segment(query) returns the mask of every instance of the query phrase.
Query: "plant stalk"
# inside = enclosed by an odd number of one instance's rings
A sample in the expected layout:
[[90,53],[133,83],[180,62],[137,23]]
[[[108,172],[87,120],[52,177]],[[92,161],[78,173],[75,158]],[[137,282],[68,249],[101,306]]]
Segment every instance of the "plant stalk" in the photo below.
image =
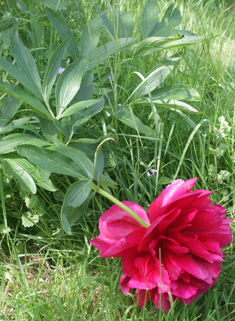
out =
[[92,189],[98,193],[105,197],[124,210],[129,214],[139,223],[144,227],[148,228],[149,226],[135,213],[129,208],[125,205],[110,194],[105,191],[99,187],[97,186],[93,183],[92,185]]

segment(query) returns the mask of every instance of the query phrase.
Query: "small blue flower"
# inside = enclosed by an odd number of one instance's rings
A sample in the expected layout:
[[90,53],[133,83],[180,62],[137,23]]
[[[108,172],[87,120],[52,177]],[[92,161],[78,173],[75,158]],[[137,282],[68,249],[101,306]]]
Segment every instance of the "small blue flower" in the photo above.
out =
[[154,176],[157,171],[157,170],[152,169],[151,167],[147,173],[147,179],[148,181],[150,176]]
[[64,73],[62,72],[66,69],[61,67],[58,69],[58,74]]
[[114,76],[110,75],[108,77],[109,80],[113,81],[113,77]]

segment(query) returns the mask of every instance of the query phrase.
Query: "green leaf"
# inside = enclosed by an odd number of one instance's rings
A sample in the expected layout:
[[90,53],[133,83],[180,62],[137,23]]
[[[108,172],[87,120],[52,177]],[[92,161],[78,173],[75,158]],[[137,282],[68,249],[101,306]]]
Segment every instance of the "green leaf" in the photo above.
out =
[[67,49],[69,40],[68,39],[63,42],[63,43],[59,45],[53,53],[50,59],[49,60],[47,68],[44,79],[43,87],[43,91],[45,99],[48,103],[50,96],[52,87],[58,74],[58,70],[61,64],[61,62],[65,54],[66,50]]
[[103,109],[104,105],[104,99],[102,98],[98,100],[99,101],[89,107],[84,111],[79,113],[76,118],[77,119],[74,126],[75,130],[80,126],[86,122],[92,117],[96,114],[100,112]]
[[156,23],[153,29],[149,35],[150,37],[155,36],[170,37],[168,36],[176,35],[174,28],[179,25],[182,21],[182,17],[179,9],[178,8],[174,8],[174,4],[171,4],[168,8],[165,13],[162,21]]
[[[66,207],[63,205],[61,211],[61,221],[63,228],[66,233],[71,234],[71,227],[85,212],[92,198],[95,194],[95,192],[93,192],[88,196],[86,196],[86,200],[79,206],[75,208],[72,208],[72,206]],[[80,182],[76,182],[75,184],[78,183]]]
[[86,155],[86,154],[81,151],[63,144],[57,139],[54,136],[54,143],[57,152],[62,154],[71,159],[72,159],[80,173],[83,173],[83,178],[93,179],[94,175],[94,165]]
[[0,90],[7,93],[12,96],[26,103],[30,106],[31,106],[31,109],[38,112],[39,114],[52,118],[52,117],[50,114],[41,102],[23,90],[18,87],[10,85],[10,84],[0,81]]
[[134,38],[121,38],[116,41],[112,41],[102,46],[101,46],[96,49],[95,53],[90,54],[90,61],[89,65],[88,70],[90,70],[96,67],[99,67],[100,64],[104,62],[107,58],[116,53],[119,53],[121,49],[122,50],[126,49],[130,44],[130,43],[134,41]]
[[[69,207],[69,206],[73,207],[77,207],[84,203],[90,192],[92,187],[92,181],[85,181],[87,180],[81,181],[80,180],[76,182],[69,187],[65,195],[63,207]],[[63,214],[63,209],[62,212]]]
[[7,158],[3,158],[2,161],[4,168],[4,170],[7,166],[6,171],[12,171],[13,174],[19,183],[19,184],[26,192],[30,192],[34,194],[37,192],[37,188],[35,183],[31,175],[25,170],[24,166],[13,159]]
[[81,113],[86,109],[93,106],[104,106],[104,99],[102,98],[100,99],[95,99],[83,101],[76,103],[69,107],[60,115],[59,119],[66,117],[79,112]]
[[11,232],[11,228],[8,227],[6,228],[4,223],[0,225],[0,234],[9,234],[7,233]]
[[68,3],[67,3],[62,0],[40,0],[41,3],[50,8],[57,11],[58,10],[66,10],[66,9],[68,5]]
[[76,221],[85,213],[92,198],[95,194],[95,192],[92,192],[87,198],[85,202],[78,207],[73,209],[68,216],[67,219],[71,227],[72,226],[73,226]]
[[52,136],[54,136],[58,137],[58,130],[54,124],[52,120],[44,118],[40,116],[37,116],[40,122],[40,129],[41,129],[43,134],[46,138],[48,141],[52,142]]
[[105,13],[101,10],[95,5],[95,7],[99,15],[103,21],[104,24],[108,32],[113,40],[115,39],[115,35],[114,28],[111,22]]
[[99,145],[96,151],[95,155],[95,159],[94,163],[96,171],[96,179],[99,185],[101,179],[104,167],[104,155],[102,149],[102,145]]
[[39,170],[35,168],[35,166],[30,163],[25,159],[15,154],[8,154],[1,158],[3,159],[7,162],[12,164],[11,168],[7,168],[12,172],[13,175],[14,173],[13,165],[20,168],[29,174],[33,178],[37,185],[38,185],[49,191],[56,191],[57,189],[51,181],[48,176],[44,177],[40,174]]
[[[39,94],[39,97],[43,98],[42,93],[41,82],[37,68],[34,59],[31,54],[29,50],[22,44],[20,43],[17,30],[15,30],[11,33],[10,37],[11,47],[12,53],[19,67],[22,71],[24,73],[25,73],[28,78],[27,83],[30,79],[31,80],[38,90],[38,92],[37,97]],[[30,82],[29,85],[30,87]]]
[[130,52],[136,56],[142,56],[152,52],[157,51],[163,50],[162,47],[164,45],[175,41],[181,38],[179,37],[175,38],[157,37],[150,37],[146,38],[140,42],[130,47]]
[[152,98],[156,100],[167,99],[172,100],[170,99],[177,100],[188,100],[188,101],[192,100],[192,101],[200,99],[200,95],[197,90],[196,90],[190,86],[186,85],[171,85],[173,86],[168,86],[157,89],[152,92]]
[[82,33],[81,38],[81,44],[82,56],[86,56],[92,53],[96,48],[98,44],[100,36],[101,30],[102,32],[101,26],[102,28],[102,20],[98,17],[99,18],[96,17],[95,19],[88,24],[86,26]]
[[107,141],[110,140],[114,141],[116,143],[114,138],[109,137],[105,139],[98,145],[98,146],[95,153],[95,157],[94,162],[96,173],[96,179],[98,183],[99,184],[101,180],[104,167],[104,155],[102,149],[103,144]]
[[133,35],[134,26],[134,22],[132,16],[129,12],[122,12],[120,15],[120,21],[121,33],[121,37],[125,38],[126,37],[132,37]]
[[77,96],[76,98],[77,102],[88,100],[91,100],[93,96],[93,89],[94,85],[93,84],[94,74],[93,70],[87,73],[82,80],[81,85],[78,91]]
[[161,84],[170,73],[170,69],[166,66],[163,65],[163,66],[158,67],[145,78],[137,87],[132,93],[128,99],[128,101],[131,97],[132,99],[141,97],[152,91]]
[[62,17],[52,10],[48,8],[45,9],[45,10],[48,17],[50,21],[59,34],[62,40],[70,39],[69,43],[68,44],[68,51],[72,58],[75,60],[77,59],[79,55],[78,48],[75,38],[73,34],[68,26]]
[[88,66],[88,62],[87,58],[82,58],[84,59],[78,59],[68,67],[66,69],[61,75],[57,83],[56,88],[56,97],[57,113],[58,117],[59,117],[63,110],[70,102],[73,99],[80,87],[81,80],[83,76],[87,70]]
[[30,162],[39,167],[47,171],[53,172],[58,174],[67,175],[78,178],[87,179],[87,177],[80,173],[81,171],[79,167],[69,158],[65,156],[58,152],[53,151],[42,148],[35,147],[35,146],[26,145],[24,146],[17,146],[17,150],[21,156],[26,157]]
[[17,133],[15,134],[11,134],[0,139],[0,155],[2,154],[6,154],[15,151],[15,148],[20,145],[24,145],[29,144],[37,146],[45,146],[50,144],[50,143],[32,136],[27,134],[21,134]]
[[[138,132],[141,132],[145,134],[146,136],[151,137],[156,137],[156,135],[154,131],[148,127],[143,124],[139,118],[135,116],[131,110],[124,107],[125,108],[120,108],[115,115],[119,120],[128,126],[134,129]],[[106,107],[105,109],[111,114],[113,114],[113,111],[111,107]]]
[[7,96],[3,101],[0,107],[0,133],[2,129],[8,122],[10,122],[12,118],[16,113],[20,107],[21,106],[21,102],[17,99],[13,97],[9,96]]
[[0,57],[0,66],[4,69],[15,78],[24,86],[31,92],[39,98],[41,99],[42,97],[42,95],[38,88],[28,75],[23,71],[25,70],[20,70],[19,68],[12,64],[7,61],[7,60]]
[[143,39],[149,37],[149,35],[153,29],[157,21],[158,17],[158,9],[155,0],[148,0],[144,8],[142,16],[142,20],[140,25],[141,29],[141,38]]
[[[180,101],[174,100],[165,100],[167,99],[158,100],[152,99],[152,102],[156,105],[154,106],[168,108],[175,110],[179,109],[187,112],[196,113],[200,113],[200,112],[188,104]],[[144,99],[146,100],[142,100],[137,103],[142,105],[148,103],[146,104],[151,104],[151,102],[149,98]]]
[[27,212],[22,214],[22,225],[25,227],[32,227],[39,222],[39,216],[35,214],[30,213],[32,212]]
[[206,40],[203,36],[195,36],[183,37],[183,39],[181,35],[181,37],[173,38],[166,38],[154,37],[148,38],[137,44],[131,47],[130,49],[133,53],[134,54],[139,57],[142,56],[147,55],[154,52],[161,51],[167,49],[171,49],[176,48],[185,47],[199,43]]

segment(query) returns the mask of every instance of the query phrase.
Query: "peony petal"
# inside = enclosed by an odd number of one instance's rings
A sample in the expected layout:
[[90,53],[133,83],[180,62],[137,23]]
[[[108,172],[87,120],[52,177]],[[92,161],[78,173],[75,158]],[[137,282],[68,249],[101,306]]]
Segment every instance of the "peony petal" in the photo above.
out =
[[[119,240],[124,237],[131,232],[138,228],[142,226],[141,224],[137,222],[134,218],[124,210],[117,205],[113,205],[110,209],[104,212],[100,218],[99,227],[101,233],[104,240],[108,242],[116,240]],[[135,203],[127,201],[124,201],[123,204],[125,205],[138,215],[146,224],[150,225],[149,220],[145,211],[142,207]]]
[[128,287],[128,283],[130,279],[130,277],[124,273],[123,274],[120,280],[120,288],[123,293],[127,296],[129,292],[130,294],[131,289],[132,288]]
[[206,270],[205,265],[203,265],[199,262],[199,258],[195,257],[195,259],[193,255],[190,255],[190,256],[186,254],[182,255],[176,255],[172,253],[168,255],[168,256],[172,264],[181,267],[182,271],[185,271],[199,279],[205,280],[209,275],[209,273],[207,269]]
[[169,225],[179,214],[181,210],[179,209],[175,209],[175,208],[163,215],[158,217],[150,226],[146,231],[146,232],[138,247],[138,251],[142,251],[147,250],[153,238],[155,238],[154,239],[160,235],[160,232],[163,229],[169,226]]
[[146,232],[146,228],[145,227],[141,227],[136,229],[123,238],[113,244],[104,252],[100,256],[104,258],[113,257],[123,257],[127,255],[132,251],[135,251],[141,240]]
[[157,198],[150,206],[149,210],[148,211],[150,214],[157,209],[165,206],[172,202],[172,201],[185,194],[190,192],[192,189],[197,179],[198,178],[193,178],[189,180],[188,179],[185,183],[184,181],[180,179],[176,180],[166,187],[166,189],[162,191],[162,192]]
[[139,273],[139,271],[137,267],[135,266],[134,262],[136,257],[138,253],[139,252],[132,250],[134,251],[130,251],[127,256],[125,256],[122,260],[122,265],[124,273],[130,276],[132,276],[137,273]]
[[169,298],[168,294],[162,294],[160,295],[157,290],[158,289],[153,289],[155,290],[151,290],[150,293],[152,299],[156,307],[160,309],[160,308],[166,312],[166,313],[169,312],[170,308],[170,305]]
[[180,278],[176,281],[173,281],[171,284],[171,290],[172,294],[178,297],[185,299],[187,299],[193,296],[197,293],[197,288],[190,284],[185,282]]
[[145,290],[141,290],[137,289],[136,292],[135,302],[138,302],[138,306],[142,306],[147,302],[148,302],[150,298],[149,291]]
[[[169,285],[170,283],[169,277],[167,272],[163,266],[162,264],[160,267],[160,263],[158,259],[150,255],[146,255],[148,256],[136,258],[135,261],[135,265],[138,269],[139,270],[139,274],[143,277],[143,281],[148,285],[149,283],[152,289],[152,285],[159,288],[159,292],[168,292],[170,289]],[[139,276],[139,280],[140,282],[140,278]],[[147,288],[150,289],[150,287]]]

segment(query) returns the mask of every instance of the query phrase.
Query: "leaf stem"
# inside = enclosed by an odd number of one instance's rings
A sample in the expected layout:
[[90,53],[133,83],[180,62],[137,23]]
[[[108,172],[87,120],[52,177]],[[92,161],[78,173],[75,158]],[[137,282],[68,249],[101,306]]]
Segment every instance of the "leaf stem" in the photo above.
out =
[[105,191],[99,187],[97,186],[93,183],[92,185],[92,189],[98,193],[105,197],[124,210],[129,214],[139,223],[144,227],[148,228],[149,226],[135,213],[129,208],[125,205],[110,194]]

